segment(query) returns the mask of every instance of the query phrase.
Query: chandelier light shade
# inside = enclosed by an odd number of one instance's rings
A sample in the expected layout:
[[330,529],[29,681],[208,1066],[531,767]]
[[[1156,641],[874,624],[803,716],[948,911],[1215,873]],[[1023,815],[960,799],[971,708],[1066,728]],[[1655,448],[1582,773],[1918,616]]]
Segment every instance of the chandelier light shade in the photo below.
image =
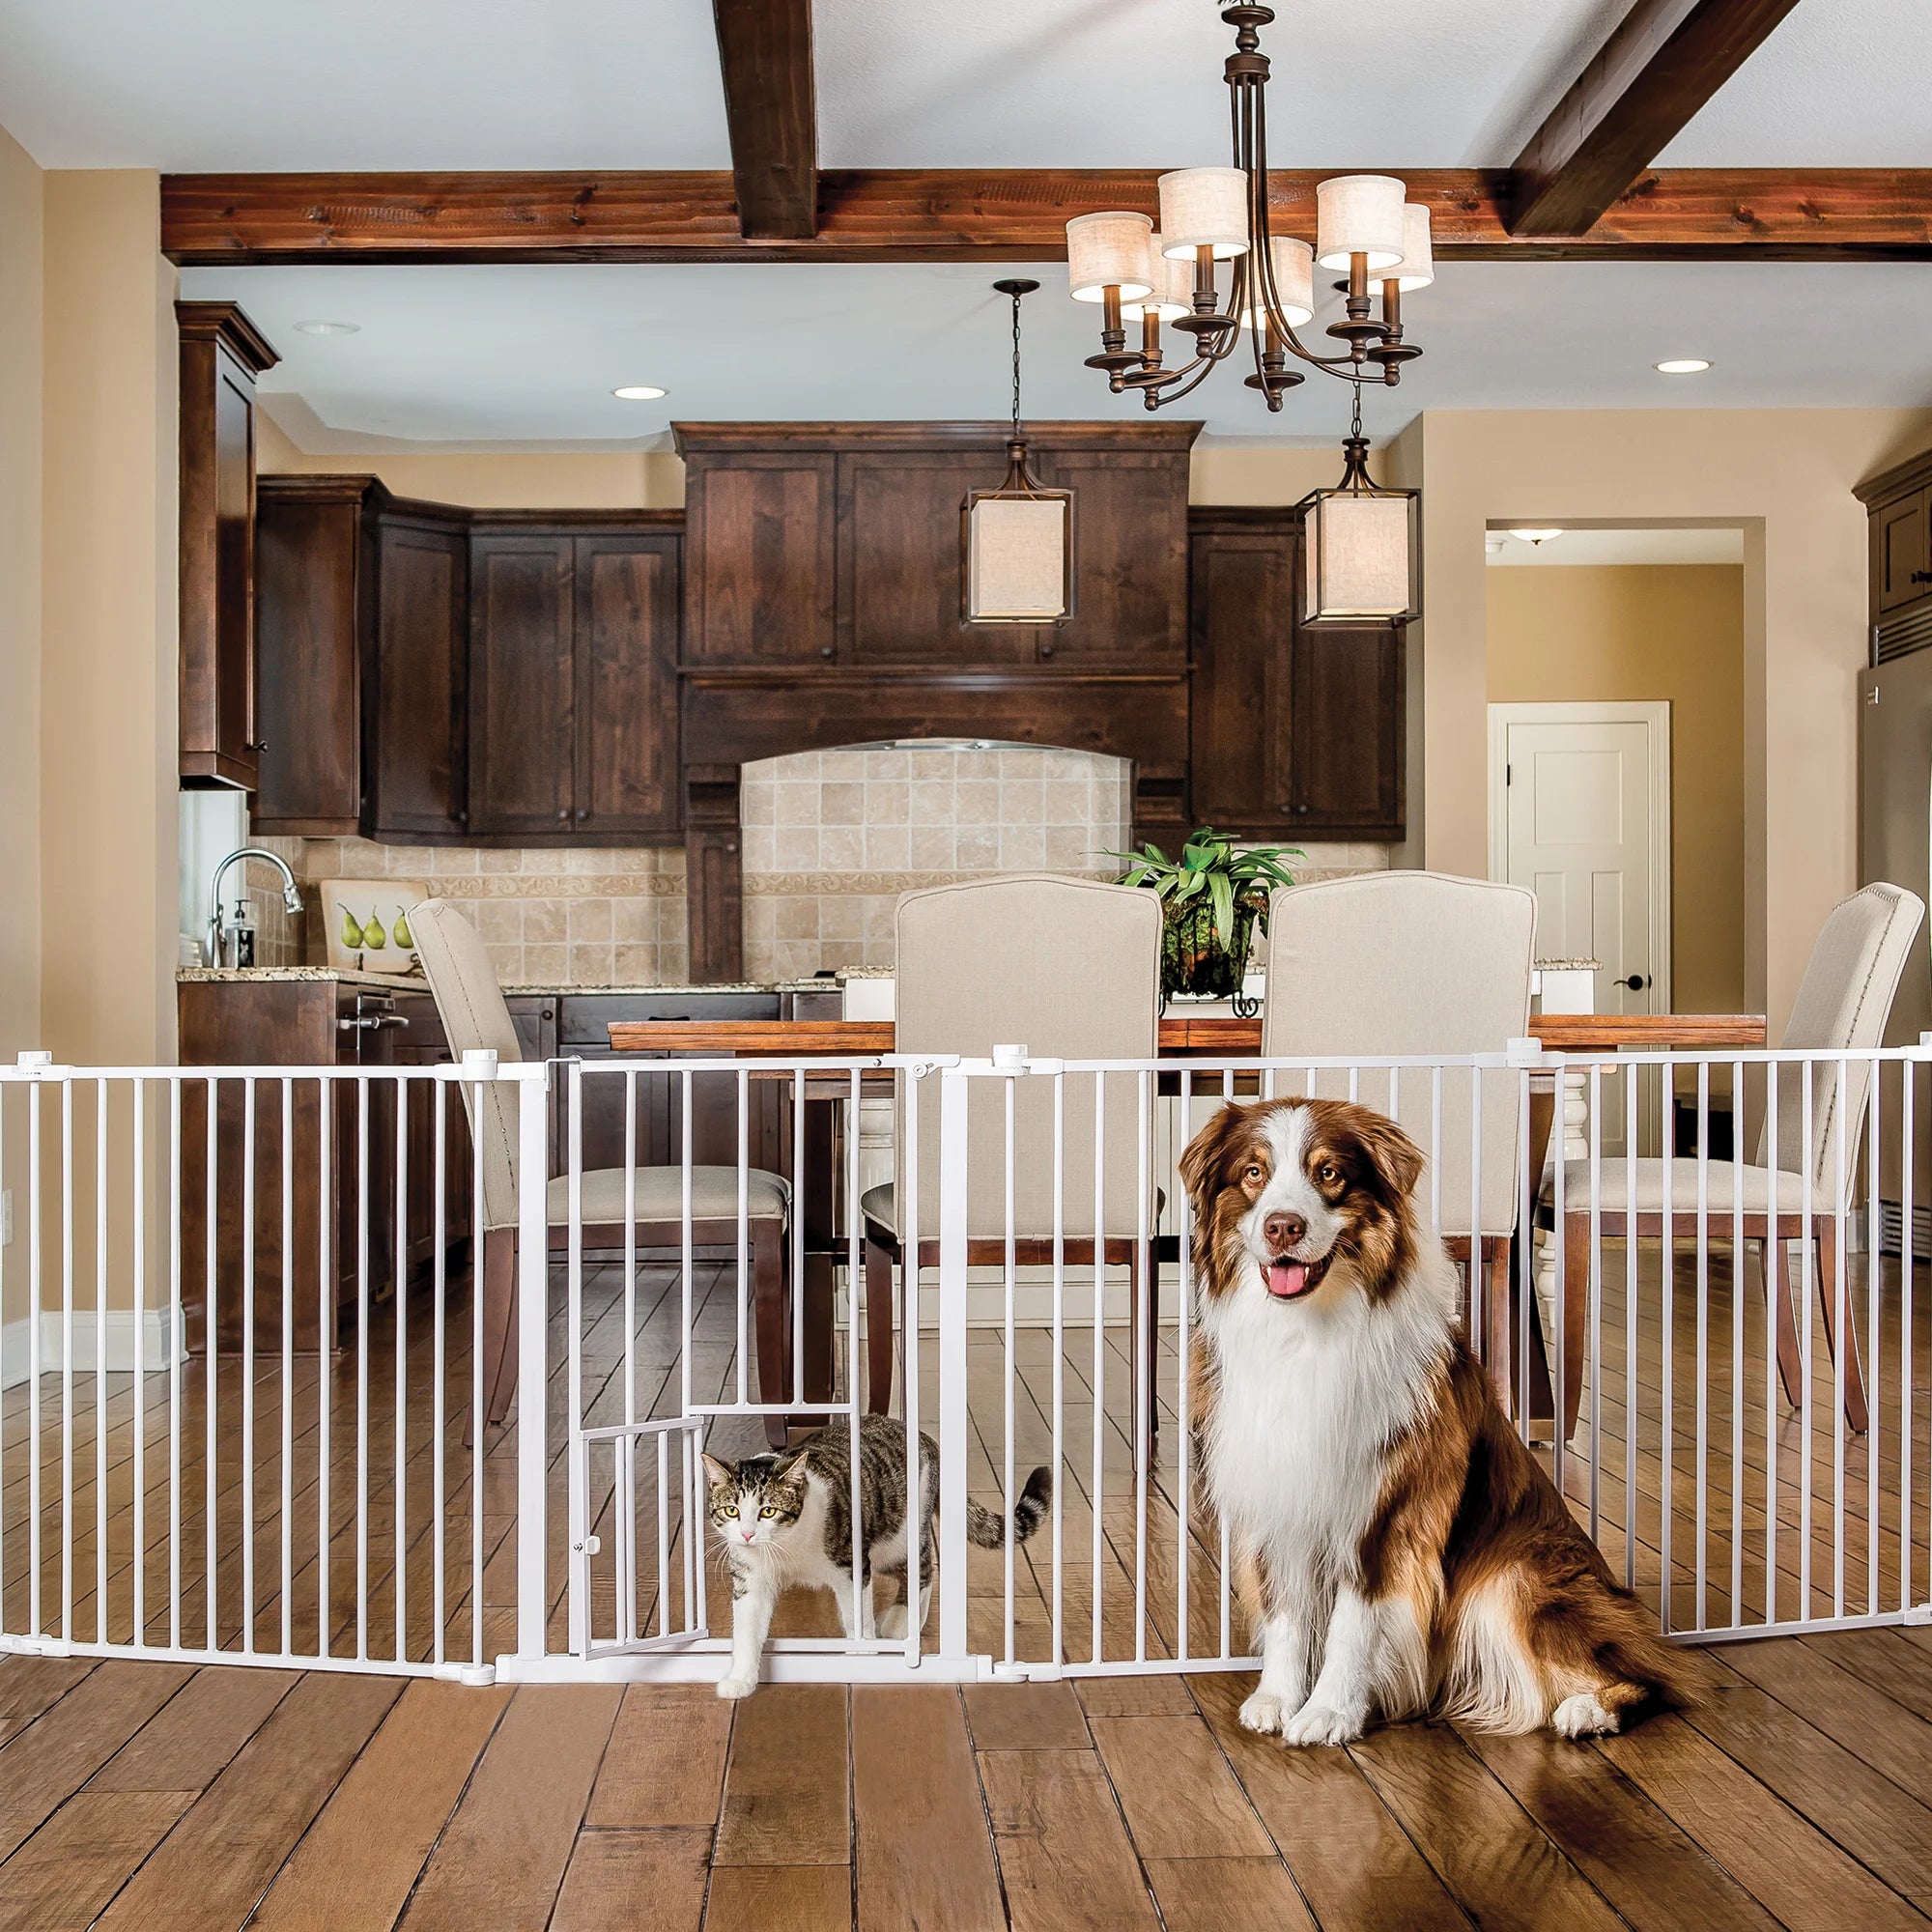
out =
[[1354,257],[1360,256],[1370,278],[1381,278],[1401,264],[1406,242],[1405,185],[1397,178],[1375,175],[1335,177],[1317,185],[1318,223],[1317,259],[1324,269],[1350,270]]
[[1148,255],[1147,278],[1152,285],[1152,294],[1139,302],[1125,301],[1124,313],[1144,318],[1151,313],[1158,321],[1173,321],[1191,312],[1194,266],[1192,257],[1167,257],[1163,247],[1164,237],[1158,231],[1151,235]]
[[1164,174],[1156,181],[1164,252],[1170,256],[1196,259],[1201,248],[1210,248],[1214,261],[1229,260],[1244,254],[1250,245],[1247,208],[1249,175],[1240,167],[1202,167]]
[[[1042,625],[1065,621],[1072,609],[1072,494],[1067,491],[1043,488],[1033,475],[1021,420],[1020,363],[1020,304],[1024,296],[1039,288],[1037,281],[1013,277],[993,285],[1011,300],[1012,395],[1008,474],[999,489],[969,492],[962,507],[962,573],[964,619],[971,624]],[[1149,238],[1144,231],[1140,242],[1143,265]]]
[[1091,302],[1105,301],[1110,291],[1123,303],[1139,300],[1151,293],[1152,284],[1148,280],[1148,254],[1153,224],[1147,215],[1133,213],[1097,213],[1073,218],[1066,224],[1070,292],[1074,299]]
[[1392,276],[1400,293],[1406,294],[1433,285],[1434,277],[1430,209],[1424,204],[1406,203],[1404,209],[1404,236],[1403,260]]
[[1419,614],[1417,493],[1375,486],[1367,471],[1367,444],[1358,432],[1345,441],[1345,475],[1337,488],[1316,492],[1303,500],[1303,624],[1335,627],[1406,620]]
[[[1314,252],[1309,243],[1291,237],[1272,237],[1270,244],[1274,293],[1281,316],[1296,327],[1312,322],[1315,305],[1313,279]],[[1264,304],[1249,306],[1241,316],[1242,327],[1251,329],[1265,327],[1268,318]]]

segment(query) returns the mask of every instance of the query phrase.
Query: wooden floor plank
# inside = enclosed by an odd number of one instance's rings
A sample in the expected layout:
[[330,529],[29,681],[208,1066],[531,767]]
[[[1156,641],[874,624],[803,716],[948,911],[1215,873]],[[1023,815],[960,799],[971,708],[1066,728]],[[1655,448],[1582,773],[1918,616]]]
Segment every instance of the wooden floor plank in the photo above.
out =
[[849,1865],[851,1861],[847,1691],[838,1685],[766,1685],[735,1708],[715,1858],[716,1864]]
[[720,1865],[712,1870],[702,1932],[851,1932],[853,1914],[849,1866]]
[[300,1679],[297,1672],[210,1665],[199,1670],[172,1700],[90,1780],[89,1791],[187,1790],[199,1792],[212,1783]]
[[1191,1716],[1195,1709],[1184,1680],[1177,1674],[1159,1674],[1086,1677],[1075,1680],[1079,1700],[1090,1719],[1105,1717]]
[[1006,1919],[977,1768],[959,1695],[952,1687],[911,1688],[858,1686],[850,1693],[857,1921],[860,1932],[896,1932],[913,1925],[924,1932],[999,1932]]
[[1315,1922],[1280,1858],[1272,1856],[1240,1858],[1187,1858],[1147,1861],[1147,1870],[1168,1932],[1315,1932]]
[[372,1932],[393,1925],[509,1699],[509,1690],[420,1681],[410,1684],[284,1865],[250,1923],[252,1932]]
[[1191,1680],[1194,1696],[1324,1932],[1421,1932],[1421,1928],[1464,1927],[1468,1922],[1436,1874],[1395,1821],[1357,1766],[1343,1751],[1292,1749],[1240,1729],[1236,1712],[1255,1680],[1244,1675],[1209,1672]]
[[1920,1718],[1932,1722],[1932,1650],[1912,1641],[1913,1632],[1880,1629],[1811,1634],[1803,1639],[1805,1646],[1859,1677]]
[[1349,1750],[1385,1804],[1473,1920],[1502,1932],[1533,1932],[1558,1922],[1580,1932],[1616,1932],[1618,1918],[1585,1877],[1572,1864],[1447,1725],[1412,1723],[1378,1729]]
[[1776,1919],[1794,1932],[1843,1932],[1848,1923],[1869,1928],[1923,1927],[1918,1912],[1677,1715],[1651,1718],[1622,1736],[1601,1740],[1595,1748],[1662,1808]]
[[646,1923],[655,1932],[698,1932],[703,1916],[711,1833],[706,1827],[681,1826],[639,1830],[585,1830],[579,1833],[548,1932],[630,1932]]
[[1201,1715],[1196,1711],[1188,1715],[1093,1719],[1092,1727],[1095,1745],[1123,1809],[1132,1840],[1144,1859],[1266,1857],[1274,1848]]
[[552,1912],[620,1700],[616,1686],[522,1686],[514,1694],[425,1867],[401,1924],[412,1932],[471,1932],[480,1925],[542,1926]]
[[1093,1743],[1079,1700],[1070,1683],[1064,1681],[971,1685],[964,1691],[965,1707],[975,1747],[980,1750],[1003,1748],[1090,1748]]
[[1097,1753],[1053,1749],[982,1752],[979,1761],[1012,1927],[1018,1932],[1127,1932],[1158,1924],[1151,1898]]
[[184,1666],[110,1661],[99,1665],[43,1716],[0,1746],[0,1858],[8,1857],[175,1695],[193,1673]]
[[1769,1932],[1776,1922],[1719,1865],[1643,1793],[1607,1765],[1602,1755],[1543,1731],[1525,1738],[1503,1738],[1471,1731],[1463,1733],[1465,1744],[1636,1932],[1679,1932],[1688,1924],[1717,1932]]
[[1894,1698],[1812,1647],[1790,1638],[1731,1645],[1724,1662],[1866,1764],[1916,1795],[1932,1795],[1932,1725]]
[[710,1684],[633,1686],[627,1688],[590,1800],[585,1822],[592,1828],[714,1826],[718,1820],[733,1706],[718,1697]]
[[78,1932],[92,1922],[199,1795],[195,1790],[84,1792],[73,1797],[18,1851],[0,1867],[0,1927],[6,1932]]
[[165,1925],[173,1932],[234,1932],[261,1897],[284,1859],[394,1702],[402,1687],[395,1679],[320,1673],[304,1677],[185,1814],[99,1921],[110,1932]]
[[36,1719],[83,1680],[96,1666],[95,1660],[78,1658],[51,1658],[17,1656],[0,1660],[0,1743],[6,1742]]

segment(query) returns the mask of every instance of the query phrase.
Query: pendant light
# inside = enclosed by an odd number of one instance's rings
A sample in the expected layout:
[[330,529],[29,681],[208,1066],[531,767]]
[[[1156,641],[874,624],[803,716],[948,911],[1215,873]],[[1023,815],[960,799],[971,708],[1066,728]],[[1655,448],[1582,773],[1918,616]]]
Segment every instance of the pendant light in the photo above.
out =
[[1303,623],[1312,626],[1344,626],[1411,619],[1419,613],[1419,546],[1416,527],[1417,492],[1376,486],[1367,469],[1368,441],[1363,438],[1357,387],[1350,435],[1345,441],[1345,472],[1337,488],[1317,491],[1303,500]]
[[[964,615],[967,623],[1035,625],[1063,623],[1072,612],[1072,496],[1070,491],[1043,488],[1033,475],[1021,421],[1021,360],[1020,303],[1039,283],[1012,277],[994,283],[994,289],[1011,299],[1012,386],[1008,475],[998,489],[969,492],[962,509]],[[1135,265],[1145,261],[1145,235],[1133,240]],[[1137,298],[1151,293],[1145,281],[1130,284]]]

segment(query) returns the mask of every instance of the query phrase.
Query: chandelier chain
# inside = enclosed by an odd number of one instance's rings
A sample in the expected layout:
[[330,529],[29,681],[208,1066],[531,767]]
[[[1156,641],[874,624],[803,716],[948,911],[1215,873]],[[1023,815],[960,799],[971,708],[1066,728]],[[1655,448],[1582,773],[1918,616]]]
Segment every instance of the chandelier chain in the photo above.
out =
[[1015,440],[1019,440],[1021,423],[1021,331],[1020,311],[1022,296],[1016,290],[1011,296],[1012,388],[1011,412],[1012,415],[1012,433]]

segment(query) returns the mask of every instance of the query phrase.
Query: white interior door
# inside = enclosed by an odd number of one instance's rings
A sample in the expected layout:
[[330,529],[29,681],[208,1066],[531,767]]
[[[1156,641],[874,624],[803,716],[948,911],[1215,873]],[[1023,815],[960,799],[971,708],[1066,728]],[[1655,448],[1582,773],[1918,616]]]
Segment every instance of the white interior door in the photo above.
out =
[[[1571,703],[1492,706],[1492,874],[1532,890],[1538,902],[1537,953],[1542,958],[1595,958],[1595,1008],[1605,1013],[1636,1014],[1669,1009],[1668,775],[1668,704]],[[1621,1105],[1605,1108],[1605,1150],[1622,1148]]]

